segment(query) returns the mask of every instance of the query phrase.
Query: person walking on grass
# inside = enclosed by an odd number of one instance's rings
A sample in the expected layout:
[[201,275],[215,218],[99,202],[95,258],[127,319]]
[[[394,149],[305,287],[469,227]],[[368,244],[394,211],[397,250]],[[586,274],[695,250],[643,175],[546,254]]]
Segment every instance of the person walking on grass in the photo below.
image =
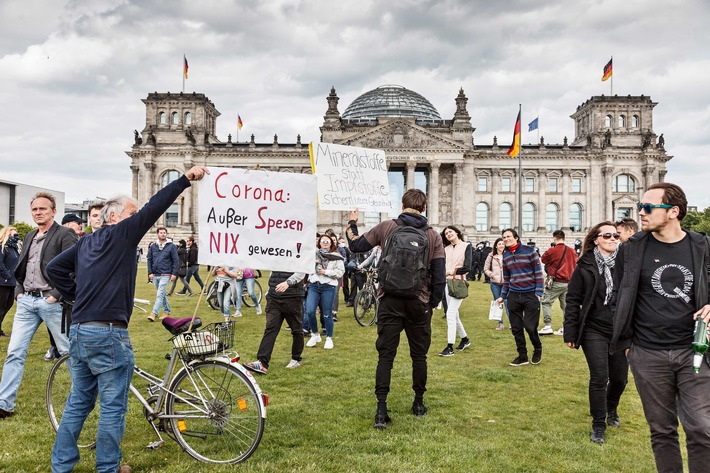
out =
[[[540,363],[542,358],[542,344],[537,330],[539,322],[540,310],[540,302],[543,292],[544,284],[542,268],[538,254],[534,247],[521,244],[517,233],[513,228],[503,230],[502,235],[506,247],[503,257],[503,287],[500,297],[495,301],[501,303],[507,300],[507,307],[511,328],[516,344],[518,356],[510,362],[510,366],[518,366],[527,365],[530,361],[535,365]],[[528,353],[525,337],[526,331],[534,348],[532,359],[528,359]]]
[[628,362],[623,350],[619,349],[610,352],[613,322],[610,302],[613,288],[613,275],[619,236],[612,222],[606,221],[593,226],[585,237],[580,258],[569,282],[564,317],[564,341],[569,348],[582,349],[588,365],[590,374],[589,385],[589,401],[592,424],[591,441],[598,444],[604,444],[606,427],[619,427],[621,423],[616,408],[628,382]]
[[681,228],[681,222],[687,211],[687,198],[679,186],[666,182],[649,185],[638,206],[642,232],[620,245],[615,262],[614,283],[612,300],[613,328],[610,350],[627,349],[627,355],[651,435],[651,443],[658,472],[683,472],[684,468],[679,441],[678,418],[682,424],[686,441],[688,468],[689,473],[707,472],[710,465],[710,363],[707,353],[698,373],[694,371],[692,345],[696,320],[701,318],[710,323],[710,242],[707,236]]
[[427,380],[427,355],[431,342],[431,323],[432,311],[442,299],[446,285],[445,254],[441,236],[429,226],[425,215],[427,201],[425,193],[417,189],[408,189],[402,197],[402,212],[397,219],[383,221],[362,236],[358,234],[358,210],[350,211],[346,235],[352,252],[367,252],[379,244],[382,248],[382,254],[380,259],[378,297],[380,301],[377,320],[378,334],[376,345],[378,356],[375,384],[375,392],[377,403],[374,425],[375,429],[385,429],[391,422],[387,407],[387,399],[390,388],[391,374],[402,331],[406,333],[412,361],[412,387],[415,393],[411,412],[417,417],[424,417],[428,411],[423,401]]
[[[464,280],[471,267],[472,253],[471,245],[463,240],[463,236],[460,230],[454,226],[446,226],[441,234],[446,260],[446,277],[447,281],[457,278]],[[471,345],[469,338],[460,318],[459,309],[464,299],[458,299],[445,291],[445,296],[447,303],[446,317],[447,323],[447,345],[438,356],[449,357],[454,355],[453,347],[457,333],[462,338],[456,349],[462,351]]]
[[276,339],[285,319],[292,336],[291,361],[286,365],[287,369],[299,368],[302,364],[302,354],[304,346],[303,325],[303,314],[304,286],[302,282],[306,275],[305,273],[297,273],[273,271],[269,279],[269,287],[266,297],[266,327],[257,354],[257,361],[244,363],[245,368],[262,375],[267,373]]
[[193,296],[193,292],[187,280],[186,280],[188,264],[188,250],[186,240],[180,240],[177,249],[179,264],[178,268],[177,279],[172,279],[170,288],[168,292],[167,296],[172,296],[178,280],[183,284],[183,288],[176,293],[179,295],[184,295]]
[[[484,273],[489,280],[491,292],[494,300],[498,299],[501,295],[503,282],[503,255],[505,248],[505,244],[502,238],[496,239],[491,251],[487,257],[484,266]],[[502,330],[505,328],[501,314],[501,318],[495,330]],[[507,314],[507,308],[505,310]]]
[[319,307],[326,333],[324,349],[330,350],[335,346],[332,339],[334,326],[332,313],[333,301],[339,281],[345,270],[343,258],[337,248],[337,243],[327,235],[322,235],[319,239],[319,248],[316,252],[316,271],[309,276],[309,281],[305,304],[309,328],[311,335],[306,347],[314,347],[321,342],[321,336],[318,330],[318,324],[315,310]]
[[159,317],[170,316],[170,306],[167,296],[167,287],[170,282],[177,279],[179,264],[179,259],[176,246],[172,242],[167,239],[167,229],[163,227],[159,227],[156,232],[157,236],[157,241],[151,244],[148,249],[147,260],[147,269],[149,282],[153,282],[156,288],[156,298],[153,309],[148,317],[149,321],[154,322],[159,315],[162,307],[164,314]]
[[577,262],[577,256],[576,252],[565,244],[565,233],[561,230],[555,230],[552,235],[553,239],[551,247],[541,255],[541,261],[545,266],[545,270],[548,276],[553,278],[553,284],[549,287],[545,287],[541,302],[543,316],[544,326],[538,333],[541,335],[548,335],[552,334],[559,335],[563,335],[563,330],[554,331],[552,327],[552,305],[557,299],[564,314],[565,308],[565,303],[568,284]]

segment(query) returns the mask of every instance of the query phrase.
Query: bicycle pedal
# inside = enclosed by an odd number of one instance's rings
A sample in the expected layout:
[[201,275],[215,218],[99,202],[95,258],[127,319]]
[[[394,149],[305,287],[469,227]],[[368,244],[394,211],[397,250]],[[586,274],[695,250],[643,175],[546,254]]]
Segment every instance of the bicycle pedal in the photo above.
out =
[[164,446],[164,441],[160,440],[159,441],[151,442],[147,447],[148,449],[155,450]]

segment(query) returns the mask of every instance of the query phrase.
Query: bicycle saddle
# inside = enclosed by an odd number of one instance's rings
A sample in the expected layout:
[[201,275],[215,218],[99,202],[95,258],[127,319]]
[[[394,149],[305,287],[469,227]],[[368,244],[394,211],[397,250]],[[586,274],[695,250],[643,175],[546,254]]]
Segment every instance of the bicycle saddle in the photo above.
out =
[[[188,330],[192,321],[192,317],[180,318],[166,317],[162,319],[162,325],[173,335],[178,335]],[[201,326],[201,319],[198,317],[196,317],[192,326],[193,330]]]

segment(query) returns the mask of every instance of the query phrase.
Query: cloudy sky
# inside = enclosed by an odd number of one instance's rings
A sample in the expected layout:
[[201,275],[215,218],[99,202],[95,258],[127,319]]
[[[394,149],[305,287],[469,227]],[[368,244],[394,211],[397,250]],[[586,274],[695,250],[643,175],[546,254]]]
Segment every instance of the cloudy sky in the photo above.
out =
[[[574,138],[574,125],[569,115],[592,95],[609,94],[609,82],[600,81],[604,64],[614,56],[614,94],[648,95],[655,101],[654,132],[665,136],[667,152],[673,156],[666,179],[684,186],[692,206],[710,207],[707,164],[710,157],[710,27],[710,2],[703,0],[391,0],[387,2],[370,0],[3,0],[0,4],[0,148],[1,178],[65,192],[68,203],[131,191],[128,151],[133,143],[133,129],[141,130],[146,122],[143,100],[149,92],[181,91],[183,53],[191,66],[185,90],[205,93],[221,112],[216,133],[222,141],[237,133],[237,113],[244,119],[240,140],[254,133],[258,142],[271,142],[275,133],[282,142],[318,140],[330,86],[337,88],[340,113],[359,95],[382,84],[399,84],[426,96],[444,118],[452,118],[458,89],[465,89],[477,144],[490,144],[496,135],[502,144],[508,144],[519,103],[523,104],[523,124],[540,114],[540,131],[547,143],[561,143],[564,137]],[[523,136],[524,144],[538,140],[535,132]]]

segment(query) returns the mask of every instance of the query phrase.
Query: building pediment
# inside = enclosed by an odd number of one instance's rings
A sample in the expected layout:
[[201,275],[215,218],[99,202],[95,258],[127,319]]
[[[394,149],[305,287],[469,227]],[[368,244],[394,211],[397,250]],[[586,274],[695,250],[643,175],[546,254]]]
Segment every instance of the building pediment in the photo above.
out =
[[631,195],[623,195],[613,200],[614,205],[615,207],[624,206],[630,206],[635,207],[639,200],[636,196]]
[[447,137],[415,124],[411,121],[395,119],[366,131],[352,135],[337,142],[337,144],[346,144],[352,146],[389,150],[446,150],[467,151],[468,147]]

